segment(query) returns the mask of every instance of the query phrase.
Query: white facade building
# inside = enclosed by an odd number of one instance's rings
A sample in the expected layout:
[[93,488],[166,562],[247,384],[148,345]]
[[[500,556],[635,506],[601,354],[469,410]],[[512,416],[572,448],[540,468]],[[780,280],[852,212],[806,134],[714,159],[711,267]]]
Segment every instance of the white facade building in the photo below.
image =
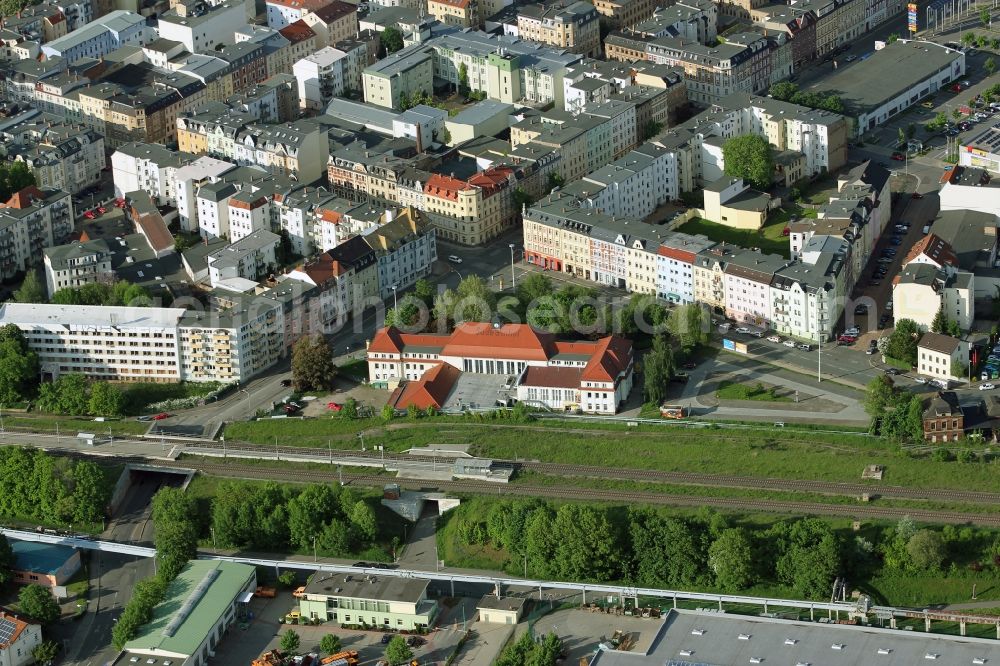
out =
[[101,239],[91,241],[79,242],[47,248],[44,252],[44,262],[47,292],[50,298],[56,291],[66,288],[77,288],[87,284],[112,281],[114,277],[111,260],[112,254],[106,242]]
[[0,662],[0,666],[23,666],[36,663],[31,653],[33,649],[42,643],[42,635],[41,626],[37,624],[30,624],[18,618],[8,614],[4,611],[0,611]]
[[208,260],[210,282],[214,286],[225,280],[240,278],[255,281],[263,279],[276,264],[276,251],[281,237],[269,231],[258,230],[238,241],[209,255]]
[[71,63],[83,58],[100,58],[126,45],[134,45],[141,46],[150,40],[152,31],[146,27],[146,18],[134,12],[122,10],[115,10],[84,26],[64,36],[42,45],[42,52],[48,58],[59,56]]
[[235,31],[245,26],[247,21],[245,4],[236,0],[230,0],[214,6],[204,2],[196,2],[190,10],[183,4],[177,4],[175,8],[160,15],[157,29],[161,38],[179,42],[191,53],[214,53],[217,46],[233,44]]
[[0,204],[0,278],[8,279],[19,273],[26,271],[42,261],[44,249],[66,242],[73,230],[74,215],[70,194],[60,190],[42,190],[34,186],[29,186],[16,193],[4,204]]
[[170,150],[158,144],[131,143],[120,146],[111,156],[112,172],[116,195],[121,196],[128,192],[143,190],[147,192],[157,204],[177,205],[175,189],[176,170],[184,164],[181,154]]
[[344,92],[344,67],[346,63],[347,55],[344,51],[328,46],[294,63],[292,70],[297,82],[300,107],[308,109],[323,109],[332,98],[342,96]]

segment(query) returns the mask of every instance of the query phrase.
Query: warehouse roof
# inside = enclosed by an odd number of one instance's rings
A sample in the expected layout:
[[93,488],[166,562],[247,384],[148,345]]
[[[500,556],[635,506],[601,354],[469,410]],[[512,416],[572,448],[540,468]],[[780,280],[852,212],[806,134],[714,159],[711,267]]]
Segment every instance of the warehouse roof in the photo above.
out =
[[125,649],[138,652],[157,650],[159,652],[190,655],[202,644],[209,632],[213,631],[218,620],[255,578],[254,566],[222,561],[194,560],[189,563],[169,586],[163,601],[154,608],[152,621],[142,627],[138,636],[126,644]]
[[76,552],[74,548],[60,545],[16,540],[11,539],[10,544],[15,557],[15,570],[46,574],[53,574],[59,571],[64,565]]
[[427,580],[352,574],[317,572],[311,578],[305,589],[305,595],[355,598],[388,601],[395,601],[417,603],[426,595]]

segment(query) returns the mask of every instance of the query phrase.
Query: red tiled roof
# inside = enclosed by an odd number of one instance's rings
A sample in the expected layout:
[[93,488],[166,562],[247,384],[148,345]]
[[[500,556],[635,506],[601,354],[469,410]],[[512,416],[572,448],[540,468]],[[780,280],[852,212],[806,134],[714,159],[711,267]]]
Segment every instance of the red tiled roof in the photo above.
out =
[[438,410],[443,406],[454,385],[461,373],[458,369],[445,363],[441,363],[431,368],[418,380],[408,382],[396,390],[390,400],[390,404],[399,409],[404,409],[412,405],[420,409],[426,409],[433,406]]
[[428,180],[424,187],[424,192],[436,196],[457,200],[459,191],[470,189],[469,185],[465,182],[456,178],[439,174],[433,174]]
[[348,271],[340,262],[335,260],[327,253],[321,253],[315,260],[305,264],[299,269],[304,273],[318,286],[323,284],[333,278],[344,274]]
[[440,4],[448,5],[461,8],[465,8],[469,6],[471,0],[432,0]]
[[523,379],[520,383],[527,386],[558,388],[580,389],[582,368],[560,367],[527,366]]
[[457,326],[440,355],[447,356],[519,360],[548,360],[553,350],[554,335],[535,331],[531,326],[524,324],[507,324],[495,329],[490,323],[466,322]]
[[932,233],[918,241],[907,255],[903,263],[905,265],[913,261],[921,255],[925,255],[939,265],[957,265],[957,257],[949,244],[939,237]]
[[484,197],[489,196],[500,190],[511,182],[510,179],[514,172],[508,167],[493,167],[469,177],[468,184],[482,189]]
[[21,209],[30,207],[35,200],[45,200],[45,194],[34,185],[30,185],[11,195],[13,196],[5,203],[6,207]]
[[694,264],[696,257],[695,253],[661,245],[658,249],[658,255],[670,258],[687,263]]
[[316,11],[326,6],[331,0],[266,0],[266,4],[272,4],[305,11]]
[[319,8],[309,10],[323,23],[328,25],[337,21],[349,15],[356,15],[357,11],[357,6],[339,0],[334,0]]
[[628,340],[615,336],[610,336],[597,341],[598,348],[583,371],[581,379],[585,381],[614,382],[620,373],[627,369],[631,355],[631,344]]
[[292,43],[299,43],[315,37],[315,32],[303,21],[300,19],[279,30],[282,35]]
[[0,650],[4,650],[15,644],[22,632],[27,629],[28,624],[20,619],[4,611],[0,613],[0,618],[5,622],[9,622],[15,626],[8,640],[5,642],[0,643]]
[[249,210],[258,208],[267,203],[266,197],[259,197],[250,201],[245,201],[235,197],[231,197],[228,204],[230,208],[235,208]]
[[338,211],[330,209],[317,209],[318,216],[324,221],[334,223],[339,223],[343,217],[341,213]]
[[153,250],[158,253],[168,250],[174,247],[174,240],[165,222],[160,214],[158,212],[143,214],[137,217],[136,222],[137,230],[141,232]]

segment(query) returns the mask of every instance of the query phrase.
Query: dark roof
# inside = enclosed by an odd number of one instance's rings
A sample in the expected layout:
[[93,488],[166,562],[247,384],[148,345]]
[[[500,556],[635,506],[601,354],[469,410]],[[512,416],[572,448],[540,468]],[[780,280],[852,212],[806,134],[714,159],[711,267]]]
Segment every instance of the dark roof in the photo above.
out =
[[362,236],[356,236],[349,239],[343,243],[330,250],[326,253],[334,261],[353,267],[357,270],[369,265],[375,261],[375,252]]
[[959,339],[946,335],[930,332],[926,332],[921,338],[918,344],[918,348],[924,348],[933,351],[950,355],[957,349],[961,342]]
[[521,384],[528,386],[579,389],[581,385],[581,376],[584,368],[578,367],[560,367],[528,366]]
[[963,410],[954,391],[942,391],[930,399],[927,407],[924,411],[924,418],[933,418],[943,416],[953,416],[964,415]]

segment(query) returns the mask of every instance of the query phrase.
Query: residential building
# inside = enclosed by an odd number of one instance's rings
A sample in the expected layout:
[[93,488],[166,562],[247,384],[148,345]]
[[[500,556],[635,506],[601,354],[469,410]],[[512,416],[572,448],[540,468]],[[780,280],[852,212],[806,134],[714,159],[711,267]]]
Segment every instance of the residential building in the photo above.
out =
[[224,281],[239,278],[256,282],[262,280],[277,266],[276,251],[281,238],[276,234],[262,229],[253,232],[241,239],[209,255],[208,260],[209,275],[212,286],[217,286]]
[[433,173],[424,186],[424,205],[423,212],[427,213],[438,234],[448,240],[466,245],[481,245],[500,235],[514,224],[517,213],[513,203],[514,173],[510,167],[492,167],[463,180]]
[[265,1],[268,27],[279,30],[302,19],[306,13],[319,11],[330,4],[330,0],[269,0]]
[[41,44],[49,42],[64,36],[70,30],[74,30],[77,26],[70,26],[66,16],[59,7],[48,3],[42,3],[37,5],[27,5],[12,15],[4,17],[2,21],[2,27],[6,30],[16,33],[27,39]]
[[42,51],[47,58],[61,57],[69,64],[85,58],[99,59],[124,46],[131,45],[141,46],[152,39],[152,32],[146,25],[146,18],[136,13],[123,10],[115,10],[63,36],[42,45]]
[[812,341],[828,340],[833,337],[835,328],[844,309],[845,298],[849,290],[845,282],[845,257],[847,249],[846,241],[830,238],[827,243],[817,238],[810,241],[802,260],[794,262],[776,270],[770,285],[769,296],[771,313],[769,324],[774,330],[786,335]]
[[348,54],[331,47],[325,47],[293,64],[293,73],[297,81],[300,104],[302,108],[315,110],[324,109],[333,98],[342,96],[345,88],[344,79],[344,64]]
[[24,666],[35,663],[32,650],[43,642],[41,625],[30,623],[7,611],[0,609],[0,665],[5,666]]
[[635,25],[649,17],[658,5],[651,0],[595,0],[594,6],[602,18],[603,23],[609,28],[613,30]]
[[358,12],[358,7],[352,3],[339,0],[334,0],[314,9],[310,9],[302,14],[301,19],[316,33],[316,47],[336,46],[340,41],[353,39],[359,33]]
[[112,172],[116,195],[120,197],[127,192],[142,190],[148,193],[157,204],[176,205],[176,194],[174,190],[175,174],[190,156],[185,153],[177,153],[157,144],[129,143],[118,147],[111,157]]
[[975,277],[972,273],[959,270],[950,265],[940,267],[928,262],[915,261],[905,265],[893,281],[892,293],[895,319],[911,319],[924,330],[930,330],[939,311],[943,312],[948,320],[957,322],[962,331],[970,330],[974,315]]
[[374,250],[377,260],[379,295],[383,300],[415,283],[419,279],[430,274],[432,263],[437,260],[436,231],[422,213],[410,206],[397,212],[392,209],[387,210],[380,218],[377,226],[363,235],[364,240]]
[[593,280],[593,253],[591,241],[591,231],[603,218],[597,210],[570,205],[570,200],[557,195],[544,198],[526,211],[523,217],[524,243],[524,258],[527,263],[540,266],[544,269],[559,271],[587,280]]
[[660,7],[653,11],[652,16],[634,26],[633,32],[646,37],[678,37],[703,44],[714,44],[717,35],[718,9],[714,3],[707,0],[682,0],[666,8]]
[[[80,553],[77,549],[67,546],[27,541],[11,540],[10,545],[14,555],[14,561],[11,572],[15,583],[22,585],[39,585],[50,588],[63,587],[81,567]],[[66,596],[65,591],[58,596]]]
[[728,257],[724,267],[725,309],[726,316],[732,320],[766,328],[771,326],[774,310],[772,306],[771,285],[777,272],[789,266],[789,260],[778,255],[766,254],[751,250],[735,251]]
[[60,115],[41,113],[0,130],[0,142],[7,154],[26,164],[34,173],[37,185],[42,188],[63,190],[72,194],[97,183],[106,164],[104,139],[98,132],[79,124],[67,121]]
[[434,74],[434,59],[423,44],[414,44],[364,69],[362,76],[364,99],[368,103],[392,109],[401,109],[401,101],[433,90],[432,81]]
[[114,278],[112,267],[112,254],[108,245],[103,239],[88,241],[75,241],[71,244],[52,247],[44,249],[44,262],[47,292],[50,299],[57,290],[68,288],[78,288],[87,284],[104,283],[111,282]]
[[7,202],[0,204],[0,278],[9,279],[32,268],[42,260],[44,249],[67,242],[72,232],[74,216],[70,195],[62,190],[41,189],[32,185],[13,194]]
[[480,13],[478,0],[427,0],[427,13],[446,26],[476,29],[480,27],[482,21]]
[[[941,211],[971,211],[996,216],[1000,206],[1000,179],[994,180],[985,167],[955,165],[946,169],[940,179],[940,191]],[[961,155],[974,154],[975,148],[971,152],[968,147],[964,147],[959,151]]]
[[386,631],[412,631],[432,628],[440,610],[437,601],[429,598],[427,593],[428,581],[419,579],[405,579],[372,575],[363,576],[317,571],[309,580],[299,600],[299,609],[303,618],[314,619],[352,627],[361,626],[378,627]]
[[204,666],[227,631],[244,615],[257,584],[256,572],[253,566],[238,563],[204,560],[191,560],[168,586],[163,600],[153,608],[151,621],[141,627],[136,637],[124,646],[122,661],[128,662],[133,656],[138,661],[169,659],[185,666]]
[[668,232],[657,251],[657,276],[656,283],[657,297],[672,303],[686,304],[696,302],[694,290],[694,267],[698,254],[714,246],[715,242],[701,235],[694,236],[678,232]]
[[968,345],[960,339],[947,335],[931,332],[926,332],[921,336],[918,346],[918,355],[917,369],[921,376],[950,380],[957,378],[964,379],[968,366],[969,357],[968,352]]
[[531,4],[520,7],[517,14],[517,28],[519,36],[524,39],[537,42],[590,57],[598,57],[601,52],[601,44],[599,24],[599,15],[593,4],[578,1],[570,4]]
[[513,105],[493,100],[483,100],[447,119],[445,125],[451,137],[451,145],[455,146],[478,137],[494,136],[509,128],[511,115],[514,109]]
[[[966,74],[965,53],[928,41],[897,40],[874,52],[871,56],[848,67],[840,68],[810,88],[811,93],[838,95],[845,104],[850,137],[859,137],[901,113],[922,99],[937,92]],[[881,81],[886,85],[872,86],[870,81]],[[816,50],[821,53],[819,43]]]
[[[487,323],[466,322],[457,326],[450,335],[406,334],[394,328],[381,328],[368,346],[367,354],[370,382],[396,387],[393,403],[399,408],[406,408],[408,394],[420,389],[423,379],[436,379],[438,373],[445,372],[446,383],[452,383],[460,377],[456,372],[514,377],[519,401],[552,409],[577,409],[589,413],[614,414],[631,391],[633,378],[633,359],[631,342],[614,336],[586,342],[558,342],[553,335],[536,331],[526,324],[510,324],[497,326]],[[448,385],[436,387],[438,396],[451,394]],[[449,366],[454,370],[444,371],[434,366]]]
[[658,37],[647,44],[645,57],[655,63],[679,67],[683,69],[690,101],[703,105],[715,104],[734,92],[759,93],[767,90],[771,83],[770,59],[772,46],[766,37],[757,33],[742,33],[728,36],[725,44],[709,47],[677,37]]
[[219,50],[222,46],[235,43],[234,32],[247,24],[245,4],[240,0],[227,0],[216,5],[203,0],[185,0],[159,16],[157,30],[160,38],[180,43],[191,53],[211,53]]
[[942,442],[954,442],[961,441],[964,436],[965,418],[964,411],[959,402],[957,395],[952,391],[942,391],[931,397],[923,413],[923,425],[924,439],[933,443]]
[[703,189],[704,203],[703,207],[705,219],[727,226],[738,229],[758,230],[762,227],[772,206],[772,198],[768,194],[752,189],[740,178],[724,177],[705,185]]

